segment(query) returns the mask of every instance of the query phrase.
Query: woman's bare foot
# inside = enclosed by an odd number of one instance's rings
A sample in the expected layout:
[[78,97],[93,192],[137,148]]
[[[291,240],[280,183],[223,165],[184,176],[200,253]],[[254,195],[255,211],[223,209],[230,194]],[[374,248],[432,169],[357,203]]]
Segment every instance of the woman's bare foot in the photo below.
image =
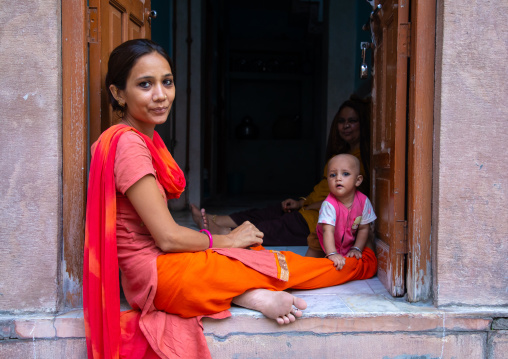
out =
[[295,320],[303,315],[302,310],[306,309],[307,305],[304,299],[296,297],[284,291],[272,291],[265,289],[253,289],[255,290],[250,290],[239,296],[233,299],[233,303],[246,308],[256,310],[260,312],[270,319],[275,319],[278,324],[288,324],[295,321]]
[[203,219],[203,223],[207,226],[206,228],[213,234],[228,234],[231,232],[231,228],[222,227],[216,224],[217,223],[213,220],[215,216],[208,216],[206,213],[204,208],[201,209],[201,214]]
[[204,221],[206,218],[206,213],[204,217],[203,217],[202,213],[195,205],[191,204],[190,207],[192,215],[193,220],[200,230],[201,229],[205,228],[206,229]]
[[231,232],[231,228],[224,227],[218,226],[214,220],[214,216],[207,215],[205,210],[203,207],[200,211],[195,205],[191,204],[191,210],[193,219],[197,226],[201,229],[207,229],[213,234],[227,234]]

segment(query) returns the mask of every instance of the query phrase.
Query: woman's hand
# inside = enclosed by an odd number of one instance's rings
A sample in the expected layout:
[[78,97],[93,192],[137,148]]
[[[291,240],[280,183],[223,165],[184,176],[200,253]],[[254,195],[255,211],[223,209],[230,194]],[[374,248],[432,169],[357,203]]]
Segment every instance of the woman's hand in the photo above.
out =
[[263,243],[263,239],[264,234],[260,231],[254,225],[248,221],[246,221],[239,226],[234,229],[228,234],[225,236],[230,238],[232,242],[232,248],[246,248],[252,246],[259,245]]
[[293,199],[287,199],[282,202],[282,209],[283,211],[288,213],[293,211],[294,210],[299,210],[303,205],[304,200],[301,200],[297,201]]
[[345,264],[346,260],[345,259],[342,255],[338,254],[334,254],[327,257],[327,258],[333,262],[337,270],[338,270],[342,269]]

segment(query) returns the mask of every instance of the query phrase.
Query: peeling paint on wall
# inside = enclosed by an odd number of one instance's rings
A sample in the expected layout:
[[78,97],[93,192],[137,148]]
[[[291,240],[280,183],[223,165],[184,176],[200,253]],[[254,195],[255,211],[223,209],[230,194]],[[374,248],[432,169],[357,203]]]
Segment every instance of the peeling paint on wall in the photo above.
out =
[[33,93],[28,93],[23,96],[23,99],[26,101],[27,100],[29,96],[35,96],[36,94],[36,92],[31,92]]

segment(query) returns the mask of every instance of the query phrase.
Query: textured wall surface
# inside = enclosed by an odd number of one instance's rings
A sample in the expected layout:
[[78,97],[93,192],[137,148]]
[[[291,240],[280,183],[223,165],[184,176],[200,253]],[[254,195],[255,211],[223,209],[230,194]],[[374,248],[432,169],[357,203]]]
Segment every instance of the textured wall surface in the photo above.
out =
[[508,162],[506,155],[508,148],[508,73],[503,65],[508,57],[506,12],[508,7],[507,1],[473,2],[465,6],[458,0],[438,1],[437,20],[436,82],[433,203],[433,250],[434,298],[437,305],[463,304],[470,305],[508,305],[508,271],[507,258],[508,218],[507,214]]
[[50,359],[87,359],[87,353],[85,339],[81,338],[77,339],[73,338],[68,339],[50,340],[24,341],[13,340],[11,341],[6,341],[0,345],[0,357],[5,358],[27,358]]
[[484,358],[486,334],[482,333],[468,334],[457,334],[442,336],[437,334],[433,335],[422,335],[411,333],[380,334],[358,333],[351,335],[337,334],[322,336],[303,333],[299,335],[269,335],[264,337],[244,335],[235,335],[225,338],[206,338],[213,358],[276,358],[281,359],[304,358],[342,358],[369,359],[373,358],[394,359],[403,359],[460,358]]
[[[507,211],[508,162],[505,157],[508,149],[508,129],[506,123],[508,116],[508,73],[503,65],[508,55],[507,39],[508,25],[503,16],[508,10],[508,3],[500,0],[479,4],[473,3],[466,7],[458,0],[438,1],[437,36],[435,141],[434,154],[433,243],[434,297],[437,305],[465,304],[470,305],[504,305],[508,304],[507,249],[508,226]],[[55,0],[22,0],[17,2],[1,1],[0,6],[0,155],[2,162],[0,174],[0,311],[54,311],[58,305],[61,211],[61,79],[60,2]]]
[[58,301],[59,238],[61,223],[61,89],[60,1],[53,0],[0,1],[0,159],[0,243],[0,311],[55,311]]

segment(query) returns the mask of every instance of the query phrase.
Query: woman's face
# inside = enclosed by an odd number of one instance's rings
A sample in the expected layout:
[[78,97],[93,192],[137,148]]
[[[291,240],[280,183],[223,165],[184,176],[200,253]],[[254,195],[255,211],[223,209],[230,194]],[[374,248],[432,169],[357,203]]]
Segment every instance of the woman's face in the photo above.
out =
[[[118,90],[116,98],[122,100],[126,105],[123,120],[142,132],[149,133],[154,129],[155,125],[164,123],[167,119],[175,96],[175,88],[173,80],[173,75],[169,64],[165,58],[156,52],[152,53],[142,56],[132,68],[124,90]],[[111,91],[115,94],[114,90]]]
[[338,119],[338,129],[340,137],[349,144],[352,148],[359,144],[360,138],[360,125],[359,118],[355,110],[349,107],[345,107],[339,112]]

